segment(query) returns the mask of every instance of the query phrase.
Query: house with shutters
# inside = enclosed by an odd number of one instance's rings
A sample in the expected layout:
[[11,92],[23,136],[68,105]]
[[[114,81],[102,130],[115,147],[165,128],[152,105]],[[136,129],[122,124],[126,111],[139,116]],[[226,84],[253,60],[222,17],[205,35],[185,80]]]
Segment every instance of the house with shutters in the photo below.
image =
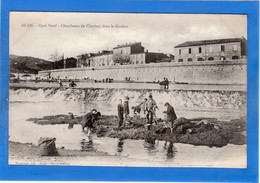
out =
[[243,37],[241,38],[219,39],[211,40],[191,41],[187,41],[183,43],[176,46],[175,47],[175,62],[199,62],[204,61],[225,60],[233,60],[242,59],[247,57],[247,40]]

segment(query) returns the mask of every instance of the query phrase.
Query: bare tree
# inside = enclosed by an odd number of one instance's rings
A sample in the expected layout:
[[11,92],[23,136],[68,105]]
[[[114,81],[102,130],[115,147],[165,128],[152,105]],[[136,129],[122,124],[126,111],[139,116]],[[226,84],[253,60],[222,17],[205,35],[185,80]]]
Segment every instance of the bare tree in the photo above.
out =
[[130,55],[126,54],[121,54],[117,53],[113,55],[113,61],[116,63],[122,64],[126,64],[130,62]]
[[56,61],[58,61],[62,59],[62,54],[60,54],[56,49],[55,52],[51,54],[50,53],[50,58],[49,59],[55,62]]

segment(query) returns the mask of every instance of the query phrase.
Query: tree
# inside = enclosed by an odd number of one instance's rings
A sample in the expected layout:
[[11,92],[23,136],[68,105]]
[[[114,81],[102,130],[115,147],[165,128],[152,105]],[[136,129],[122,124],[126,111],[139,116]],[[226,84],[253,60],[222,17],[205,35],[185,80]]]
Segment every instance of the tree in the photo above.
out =
[[63,56],[56,50],[55,51],[55,52],[51,54],[50,53],[50,58],[48,58],[54,62],[54,69],[58,69],[59,68],[58,63],[58,61],[62,59]]
[[56,61],[58,61],[62,59],[62,54],[60,54],[56,49],[55,52],[51,54],[50,53],[50,58],[49,59],[55,62]]
[[122,64],[126,64],[130,62],[130,55],[126,54],[122,54],[116,53],[113,55],[113,61],[116,63]]

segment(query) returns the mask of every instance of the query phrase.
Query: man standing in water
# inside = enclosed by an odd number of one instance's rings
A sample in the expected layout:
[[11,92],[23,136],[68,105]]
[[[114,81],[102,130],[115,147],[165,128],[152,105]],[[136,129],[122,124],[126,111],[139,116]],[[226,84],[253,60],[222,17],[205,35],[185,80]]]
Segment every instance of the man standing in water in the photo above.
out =
[[117,107],[118,111],[118,123],[119,121],[118,128],[119,128],[123,125],[123,121],[124,117],[123,118],[124,112],[124,108],[122,104],[122,99],[119,99],[119,103]]
[[147,113],[146,117],[147,119],[147,123],[150,125],[148,126],[152,125],[153,121],[153,119],[155,112],[156,108],[158,109],[157,105],[154,99],[153,98],[152,94],[149,94],[149,97],[146,103],[146,107]]
[[166,101],[165,106],[167,106],[167,110],[162,113],[166,113],[167,115],[167,123],[169,123],[170,121],[171,125],[171,133],[173,130],[174,122],[177,118],[176,114],[173,107],[167,102]]
[[127,95],[125,98],[124,104],[124,108],[125,120],[127,121],[129,118],[129,112],[130,114],[129,105],[129,99],[130,99]]

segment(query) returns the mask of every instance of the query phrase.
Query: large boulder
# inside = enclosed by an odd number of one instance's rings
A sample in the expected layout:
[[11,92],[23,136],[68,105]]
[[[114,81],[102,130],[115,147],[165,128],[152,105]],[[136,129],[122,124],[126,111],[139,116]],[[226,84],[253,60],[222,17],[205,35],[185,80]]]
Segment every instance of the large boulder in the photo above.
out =
[[39,152],[40,156],[57,156],[59,155],[57,150],[56,147],[56,143],[55,145],[56,138],[50,137],[41,137],[38,141],[38,145],[40,150]]

